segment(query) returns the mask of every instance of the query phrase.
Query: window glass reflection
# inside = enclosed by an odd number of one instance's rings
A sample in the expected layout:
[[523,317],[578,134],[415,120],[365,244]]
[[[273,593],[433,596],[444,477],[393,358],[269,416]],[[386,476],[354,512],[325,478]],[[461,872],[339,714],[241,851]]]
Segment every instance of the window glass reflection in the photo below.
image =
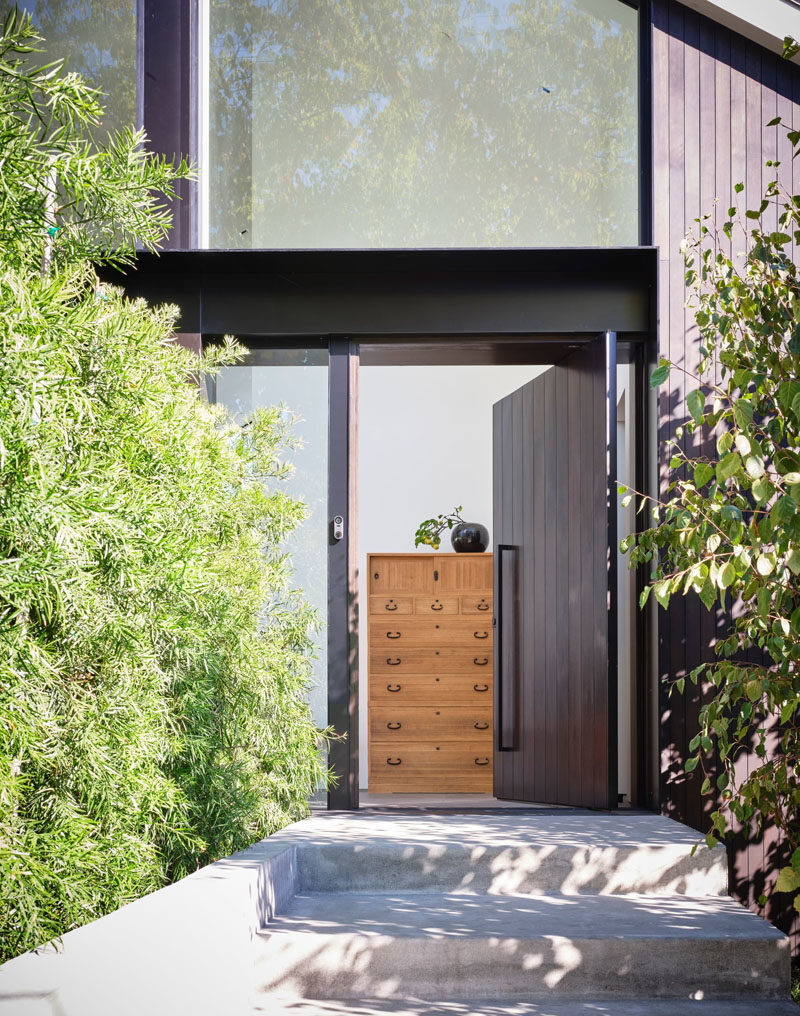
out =
[[281,457],[292,464],[292,471],[280,483],[280,490],[306,504],[307,518],[284,542],[282,549],[288,554],[292,568],[292,588],[302,590],[303,598],[317,611],[320,627],[314,636],[315,650],[309,699],[313,717],[319,727],[327,727],[327,572],[328,534],[327,494],[328,480],[328,360],[327,349],[294,349],[256,350],[248,358],[248,365],[225,368],[217,375],[213,399],[225,405],[241,423],[256,409],[281,405],[295,420],[292,433],[297,445]]
[[38,64],[64,59],[64,70],[80,73],[91,85],[105,93],[101,99],[107,113],[97,136],[101,140],[108,131],[134,126],[136,119],[136,69],[137,29],[136,0],[20,0],[19,8],[30,14],[34,26],[44,39],[43,52],[31,56]]
[[311,248],[418,246],[536,246],[637,244],[637,13],[619,0],[301,0],[210,0],[209,156],[209,244],[216,247]]

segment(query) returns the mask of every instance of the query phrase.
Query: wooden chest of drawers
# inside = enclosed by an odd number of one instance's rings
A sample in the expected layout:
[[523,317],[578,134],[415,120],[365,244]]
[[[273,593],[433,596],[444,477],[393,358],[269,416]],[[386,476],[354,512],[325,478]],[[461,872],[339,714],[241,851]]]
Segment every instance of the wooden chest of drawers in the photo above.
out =
[[492,791],[493,714],[493,644],[492,615],[493,555],[421,554],[368,554],[368,579],[369,791],[376,792],[443,793]]

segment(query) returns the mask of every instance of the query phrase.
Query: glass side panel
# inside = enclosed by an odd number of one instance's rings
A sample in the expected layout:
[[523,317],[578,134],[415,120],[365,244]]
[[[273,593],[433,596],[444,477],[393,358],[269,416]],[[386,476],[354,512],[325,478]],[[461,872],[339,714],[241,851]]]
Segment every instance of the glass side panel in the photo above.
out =
[[629,245],[638,243],[637,11],[616,0],[305,0],[210,0],[208,72],[208,243],[211,247],[300,248],[446,247]]
[[309,700],[316,725],[327,727],[327,570],[328,536],[327,501],[328,469],[328,386],[327,349],[285,349],[259,351],[250,355],[252,365],[224,368],[216,378],[215,399],[230,409],[240,421],[259,407],[281,406],[298,417],[292,432],[299,444],[284,456],[294,467],[287,478],[279,481],[283,490],[304,502],[308,509],[308,517],[285,542],[284,547],[292,563],[294,575],[292,586],[302,590],[305,598],[317,611],[322,627],[315,635],[316,651]]
[[[43,52],[31,56],[38,64],[64,59],[64,70],[80,73],[94,87],[105,93],[101,100],[106,109],[106,117],[97,136],[100,141],[108,131],[134,126],[136,119],[136,74],[137,28],[136,0],[21,0],[18,7],[31,15],[33,24],[44,39]],[[0,8],[10,9],[11,4],[1,4]]]

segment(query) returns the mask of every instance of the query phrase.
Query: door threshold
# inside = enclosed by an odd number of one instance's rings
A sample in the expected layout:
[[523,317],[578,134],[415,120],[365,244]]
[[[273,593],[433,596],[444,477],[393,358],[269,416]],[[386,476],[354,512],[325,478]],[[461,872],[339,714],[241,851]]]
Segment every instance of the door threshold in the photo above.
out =
[[498,799],[488,794],[454,793],[433,794],[397,793],[371,793],[367,791],[359,791],[359,808],[372,810],[435,811],[495,811],[540,810],[556,811],[573,810],[563,806],[513,801]]

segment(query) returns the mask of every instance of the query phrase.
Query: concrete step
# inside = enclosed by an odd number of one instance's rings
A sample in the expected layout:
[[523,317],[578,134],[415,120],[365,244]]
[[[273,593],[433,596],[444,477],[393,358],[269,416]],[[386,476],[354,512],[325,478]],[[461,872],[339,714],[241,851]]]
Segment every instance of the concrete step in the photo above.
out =
[[368,814],[331,815],[314,819],[297,841],[298,885],[305,892],[455,891],[466,890],[494,894],[561,893],[723,895],[727,890],[727,863],[724,849],[701,847],[692,855],[700,834],[667,818],[647,813],[585,813],[541,814],[529,813],[477,814],[447,816]]
[[797,1016],[798,1008],[792,1001],[765,1001],[759,999],[741,1002],[728,1000],[714,1001],[687,1001],[682,1005],[675,1000],[643,999],[635,1001],[594,1001],[579,1000],[536,1002],[515,1001],[507,1002],[494,999],[435,1002],[416,1000],[319,1000],[273,997],[252,1009],[254,1013],[268,1013],[272,1016]]
[[598,1000],[632,998],[710,999],[783,998],[789,989],[789,940],[773,927],[729,899],[599,895],[496,896],[460,893],[325,894],[301,895],[259,935],[256,975],[258,991],[315,999],[412,998],[445,999],[496,998],[547,999],[555,997]]

